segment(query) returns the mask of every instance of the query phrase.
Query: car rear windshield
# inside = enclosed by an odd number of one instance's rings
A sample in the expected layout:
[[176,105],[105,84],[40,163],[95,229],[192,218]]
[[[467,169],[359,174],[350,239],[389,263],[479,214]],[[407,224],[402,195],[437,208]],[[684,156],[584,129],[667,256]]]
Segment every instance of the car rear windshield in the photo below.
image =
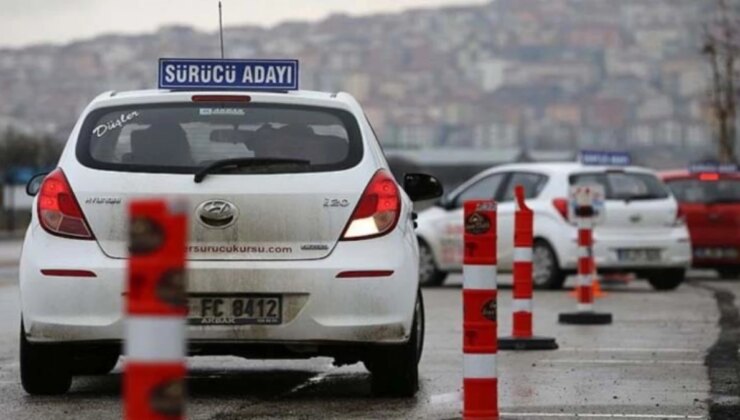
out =
[[740,179],[721,179],[714,181],[704,181],[696,179],[681,179],[668,181],[667,184],[674,194],[679,202],[705,203],[709,204],[718,203],[740,203]]
[[195,104],[161,104],[100,109],[90,114],[83,125],[77,147],[77,156],[81,163],[92,168],[131,172],[194,173],[205,166],[226,159],[256,159],[260,164],[231,169],[239,173],[284,173],[333,171],[354,167],[362,158],[363,148],[360,131],[356,120],[351,113],[337,109],[320,107],[253,103],[235,106]]
[[570,180],[570,185],[598,184],[604,187],[607,200],[641,200],[664,199],[669,197],[669,193],[662,182],[654,175],[647,173],[618,171],[612,172],[606,172],[584,173],[571,175]]

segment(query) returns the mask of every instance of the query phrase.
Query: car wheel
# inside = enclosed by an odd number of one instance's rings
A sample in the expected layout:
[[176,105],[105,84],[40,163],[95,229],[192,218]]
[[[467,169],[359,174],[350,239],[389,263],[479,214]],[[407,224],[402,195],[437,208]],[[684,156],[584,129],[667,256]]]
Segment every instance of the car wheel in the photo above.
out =
[[647,274],[647,278],[652,287],[656,290],[674,290],[685,280],[686,270],[682,269],[666,269],[662,270],[657,270]]
[[58,346],[48,345],[36,345],[27,340],[22,322],[20,332],[20,369],[22,386],[27,393],[33,395],[57,395],[66,393],[71,388],[72,376],[65,352],[60,350]]
[[371,388],[374,395],[386,397],[413,397],[419,389],[419,382],[418,365],[423,351],[425,324],[423,299],[420,291],[418,291],[411,333],[408,342],[399,346],[384,346],[373,351],[371,358],[364,362],[371,374]]
[[440,270],[437,267],[432,250],[429,245],[422,240],[419,240],[419,281],[420,285],[425,287],[436,286],[441,286],[444,282],[448,273]]
[[108,353],[110,354],[90,355],[88,358],[86,354],[79,358],[74,358],[72,364],[73,365],[72,370],[74,375],[105,375],[111,372],[115,367],[119,359],[118,353]]
[[740,279],[740,269],[738,268],[719,268],[717,270],[719,274],[720,278],[729,280]]
[[561,289],[566,279],[566,275],[560,268],[556,255],[548,243],[543,240],[539,239],[534,242],[532,255],[533,269],[532,277],[534,287],[540,289]]

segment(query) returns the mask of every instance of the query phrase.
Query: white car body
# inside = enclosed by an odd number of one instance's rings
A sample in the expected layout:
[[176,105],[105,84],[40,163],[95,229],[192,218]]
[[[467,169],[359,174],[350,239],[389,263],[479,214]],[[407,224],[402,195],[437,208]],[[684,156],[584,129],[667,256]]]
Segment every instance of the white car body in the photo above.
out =
[[[127,267],[127,205],[132,199],[165,198],[185,199],[189,205],[188,294],[270,293],[283,296],[283,322],[279,325],[189,325],[187,331],[191,352],[254,354],[260,358],[281,357],[285,352],[295,355],[330,355],[342,360],[357,361],[366,347],[408,343],[416,310],[418,286],[418,252],[412,217],[412,203],[406,193],[395,183],[401,205],[396,225],[387,233],[367,239],[341,240],[356,205],[376,172],[389,170],[378,142],[359,104],[350,95],[303,91],[280,93],[258,92],[218,92],[219,95],[249,95],[251,108],[263,104],[339,110],[355,119],[361,139],[362,157],[351,167],[337,171],[294,173],[209,174],[201,183],[194,183],[193,173],[126,172],[89,167],[78,160],[78,143],[88,129],[87,116],[101,109],[172,105],[217,107],[211,104],[193,105],[193,92],[155,90],[101,94],[85,109],[70,136],[58,165],[65,175],[95,239],[89,240],[56,236],[40,225],[36,198],[31,223],[26,233],[20,264],[21,307],[26,339],[31,343],[63,343],[95,346],[109,344],[119,347],[124,335],[124,296]],[[196,221],[199,205],[210,200],[227,200],[239,208],[239,219],[226,229],[210,229]],[[42,270],[72,270],[61,276],[42,274]],[[96,277],[76,277],[73,270],[87,270]],[[259,344],[280,347],[282,354],[271,347],[260,352]],[[348,278],[337,278],[342,272],[360,272]],[[128,114],[122,117],[123,125],[136,123],[127,121]]]
[[[677,215],[677,203],[670,193],[662,199],[629,201],[607,199],[605,203],[605,220],[594,228],[594,255],[597,268],[602,271],[636,271],[664,269],[686,269],[692,260],[688,231]],[[485,171],[470,179],[447,196],[448,203],[488,178],[497,175],[508,185],[502,185],[498,192],[491,191],[484,196],[467,198],[496,198],[498,202],[498,244],[498,270],[510,273],[513,265],[513,244],[515,203],[510,200],[501,200],[501,194],[514,188],[514,183],[507,180],[508,174],[532,174],[541,176],[544,180],[535,197],[527,198],[526,203],[534,212],[534,238],[546,241],[555,253],[560,269],[567,273],[574,273],[577,267],[577,226],[564,218],[552,201],[556,199],[564,200],[568,197],[571,175],[617,171],[655,176],[655,172],[645,168],[631,166],[622,168],[583,165],[579,163],[523,163],[501,165]],[[460,272],[462,267],[462,229],[463,211],[458,202],[448,206],[438,205],[419,213],[417,233],[421,241],[431,249],[437,269],[443,272]],[[618,251],[624,249],[658,249],[660,258],[648,261],[626,261],[619,258]]]

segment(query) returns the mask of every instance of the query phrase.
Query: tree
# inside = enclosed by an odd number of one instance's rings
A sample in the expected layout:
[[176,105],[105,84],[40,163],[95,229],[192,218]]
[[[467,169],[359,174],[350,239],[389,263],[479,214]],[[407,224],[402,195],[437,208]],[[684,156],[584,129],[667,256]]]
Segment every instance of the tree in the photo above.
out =
[[22,166],[41,167],[52,166],[57,162],[62,150],[62,144],[50,137],[46,136],[39,137],[27,135],[9,129],[0,135],[0,173],[13,166]]
[[711,85],[709,93],[709,98],[714,118],[715,130],[718,152],[718,159],[724,163],[737,163],[736,149],[737,135],[737,88],[740,83],[736,83],[737,71],[737,62],[740,55],[740,44],[737,31],[740,26],[740,11],[737,4],[730,5],[728,0],[715,0],[715,6],[710,13],[710,18],[704,29],[704,44],[702,52],[709,62],[711,70]]

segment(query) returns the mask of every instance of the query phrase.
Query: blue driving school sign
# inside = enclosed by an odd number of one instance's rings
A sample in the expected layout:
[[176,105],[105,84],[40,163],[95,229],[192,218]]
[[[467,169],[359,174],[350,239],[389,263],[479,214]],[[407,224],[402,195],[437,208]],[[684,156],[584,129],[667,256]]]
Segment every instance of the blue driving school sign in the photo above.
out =
[[738,172],[738,166],[734,164],[723,164],[718,162],[712,161],[706,161],[704,162],[694,162],[689,165],[689,172],[694,173],[700,173],[704,172],[715,173],[733,173]]
[[180,59],[160,58],[159,63],[159,70],[158,85],[159,89],[203,90],[298,90],[299,64],[297,60],[247,59]]
[[580,162],[584,165],[594,165],[617,166],[627,166],[631,164],[631,155],[627,152],[584,150],[580,152]]

